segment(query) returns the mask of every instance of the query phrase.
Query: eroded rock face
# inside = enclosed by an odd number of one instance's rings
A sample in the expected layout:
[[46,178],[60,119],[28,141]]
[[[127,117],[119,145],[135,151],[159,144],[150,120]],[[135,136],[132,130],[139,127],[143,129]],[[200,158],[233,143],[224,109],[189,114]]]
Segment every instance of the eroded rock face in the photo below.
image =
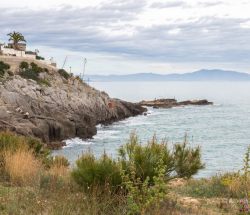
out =
[[96,134],[96,125],[100,123],[106,124],[132,116],[135,116],[147,111],[138,104],[131,103],[115,99],[111,99],[106,93],[98,91],[77,79],[72,78],[68,80],[62,77],[55,71],[50,71],[47,73],[42,74],[50,83],[51,86],[43,86],[32,80],[23,79],[18,75],[8,78],[8,80],[0,81],[0,130],[9,129],[19,134],[36,136],[48,143],[57,142],[71,137],[90,138]]

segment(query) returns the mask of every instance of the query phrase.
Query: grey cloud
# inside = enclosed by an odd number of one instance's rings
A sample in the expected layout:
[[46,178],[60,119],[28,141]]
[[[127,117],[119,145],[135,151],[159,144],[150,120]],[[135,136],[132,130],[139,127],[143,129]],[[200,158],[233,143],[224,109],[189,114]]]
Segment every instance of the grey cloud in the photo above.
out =
[[[1,31],[0,40],[8,33],[13,30],[21,31],[25,36],[28,42],[33,45],[41,45],[60,48],[77,51],[92,52],[104,52],[127,57],[134,59],[142,59],[177,62],[229,62],[244,62],[249,60],[250,54],[250,43],[248,42],[250,37],[250,29],[244,29],[240,27],[240,23],[250,21],[247,19],[237,19],[229,18],[225,19],[212,17],[204,17],[194,21],[190,20],[186,23],[177,22],[172,24],[158,25],[143,27],[133,25],[133,21],[137,19],[137,14],[141,12],[145,7],[144,3],[135,4],[132,11],[133,2],[128,1],[127,4],[121,2],[111,8],[106,5],[101,5],[95,8],[90,7],[86,8],[74,8],[65,6],[55,10],[43,10],[39,11],[25,10],[4,10],[0,15],[0,20],[9,20],[6,22],[0,21],[0,25]],[[118,32],[117,31],[132,29],[134,33],[130,35],[124,34],[105,34],[102,30]],[[177,28],[181,30],[179,34],[169,34],[169,32]]]
[[198,6],[204,7],[208,7],[217,6],[223,4],[225,4],[221,1],[200,1],[199,3],[198,1]]
[[[156,2],[151,5],[151,8],[156,8],[160,9],[169,8],[177,7],[192,8],[193,6],[194,5],[190,5],[187,1],[173,0],[172,1],[164,2]],[[201,7],[210,7],[220,5],[224,3],[221,1],[215,0],[213,1],[198,1],[196,4],[196,6]]]
[[[175,25],[156,26],[149,29],[141,30],[141,38],[145,38],[145,42],[148,38],[152,38],[152,41],[148,40],[144,45],[148,44],[148,51],[144,51],[153,57],[155,53],[151,51],[155,47],[157,47],[157,58],[168,61],[189,62],[201,61],[206,62],[224,62],[229,61],[238,62],[247,61],[250,56],[250,46],[248,42],[250,34],[250,29],[244,29],[240,28],[239,23],[243,20],[239,19],[222,19],[210,17],[206,17],[190,23]],[[166,32],[175,28],[181,29],[181,33],[178,35],[170,35]],[[154,35],[157,35],[157,39],[154,41]]]
[[136,11],[140,10],[147,5],[147,4],[146,0],[135,1],[133,0],[125,0],[127,1],[121,0],[112,0],[114,1],[110,1],[108,4],[106,3],[100,6],[102,7],[99,8],[104,9],[111,11],[117,10],[120,11],[124,11],[124,10],[128,12],[129,11]]
[[156,2],[151,5],[151,8],[156,8],[160,9],[161,8],[168,8],[177,7],[186,6],[186,3],[183,1],[177,1],[179,0],[175,1],[161,2]]

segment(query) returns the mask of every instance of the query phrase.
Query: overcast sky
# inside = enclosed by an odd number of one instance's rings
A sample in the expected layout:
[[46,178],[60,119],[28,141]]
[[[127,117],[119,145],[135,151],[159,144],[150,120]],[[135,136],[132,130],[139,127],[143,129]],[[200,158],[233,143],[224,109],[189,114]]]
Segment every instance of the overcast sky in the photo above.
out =
[[14,30],[19,31],[24,34],[31,50],[38,48],[41,55],[48,57],[54,57],[61,67],[64,59],[68,55],[66,66],[67,70],[71,65],[73,73],[80,73],[82,69],[82,60],[85,56],[88,60],[87,67],[87,74],[119,74],[145,72],[151,72],[165,74],[179,72],[188,72],[204,68],[209,69],[216,68],[250,72],[250,0],[244,0],[133,0],[41,0],[9,0],[1,1],[0,8],[0,42],[7,42],[6,34]]

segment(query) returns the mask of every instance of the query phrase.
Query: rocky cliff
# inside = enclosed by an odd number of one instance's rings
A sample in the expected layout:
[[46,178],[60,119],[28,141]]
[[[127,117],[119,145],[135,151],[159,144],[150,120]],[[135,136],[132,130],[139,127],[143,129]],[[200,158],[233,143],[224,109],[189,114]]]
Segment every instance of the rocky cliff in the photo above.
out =
[[[101,123],[105,124],[109,123],[140,114],[147,110],[140,105],[131,103],[116,99],[110,98],[105,92],[101,92],[91,87],[76,77],[66,75],[55,69],[48,67],[43,68],[36,65],[34,68],[40,68],[33,74],[33,68],[28,67],[24,64],[21,70],[18,65],[13,65],[21,62],[12,61],[10,56],[8,61],[0,56],[0,61],[5,62],[12,62],[12,67],[6,69],[6,74],[2,73],[2,77],[0,77],[0,130],[10,130],[19,134],[35,136],[48,143],[58,142],[65,139],[74,137],[89,138],[96,134],[96,125]],[[34,79],[34,74],[38,76]],[[30,75],[31,79],[28,78]]]

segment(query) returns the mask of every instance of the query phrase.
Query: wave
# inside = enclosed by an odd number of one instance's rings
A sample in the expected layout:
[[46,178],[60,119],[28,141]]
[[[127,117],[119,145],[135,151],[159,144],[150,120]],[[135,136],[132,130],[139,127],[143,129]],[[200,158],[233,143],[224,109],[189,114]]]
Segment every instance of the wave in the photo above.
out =
[[119,138],[119,135],[116,135],[120,133],[120,131],[118,130],[105,130],[105,126],[104,128],[99,128],[102,130],[98,130],[96,135],[92,138],[94,138],[94,140],[98,140],[103,139],[110,138],[112,139]]
[[86,140],[88,141],[83,140],[79,138],[72,138],[74,139],[69,139],[64,141],[66,144],[67,145],[62,148],[69,148],[73,147],[77,145],[90,145],[94,144],[93,142]]

